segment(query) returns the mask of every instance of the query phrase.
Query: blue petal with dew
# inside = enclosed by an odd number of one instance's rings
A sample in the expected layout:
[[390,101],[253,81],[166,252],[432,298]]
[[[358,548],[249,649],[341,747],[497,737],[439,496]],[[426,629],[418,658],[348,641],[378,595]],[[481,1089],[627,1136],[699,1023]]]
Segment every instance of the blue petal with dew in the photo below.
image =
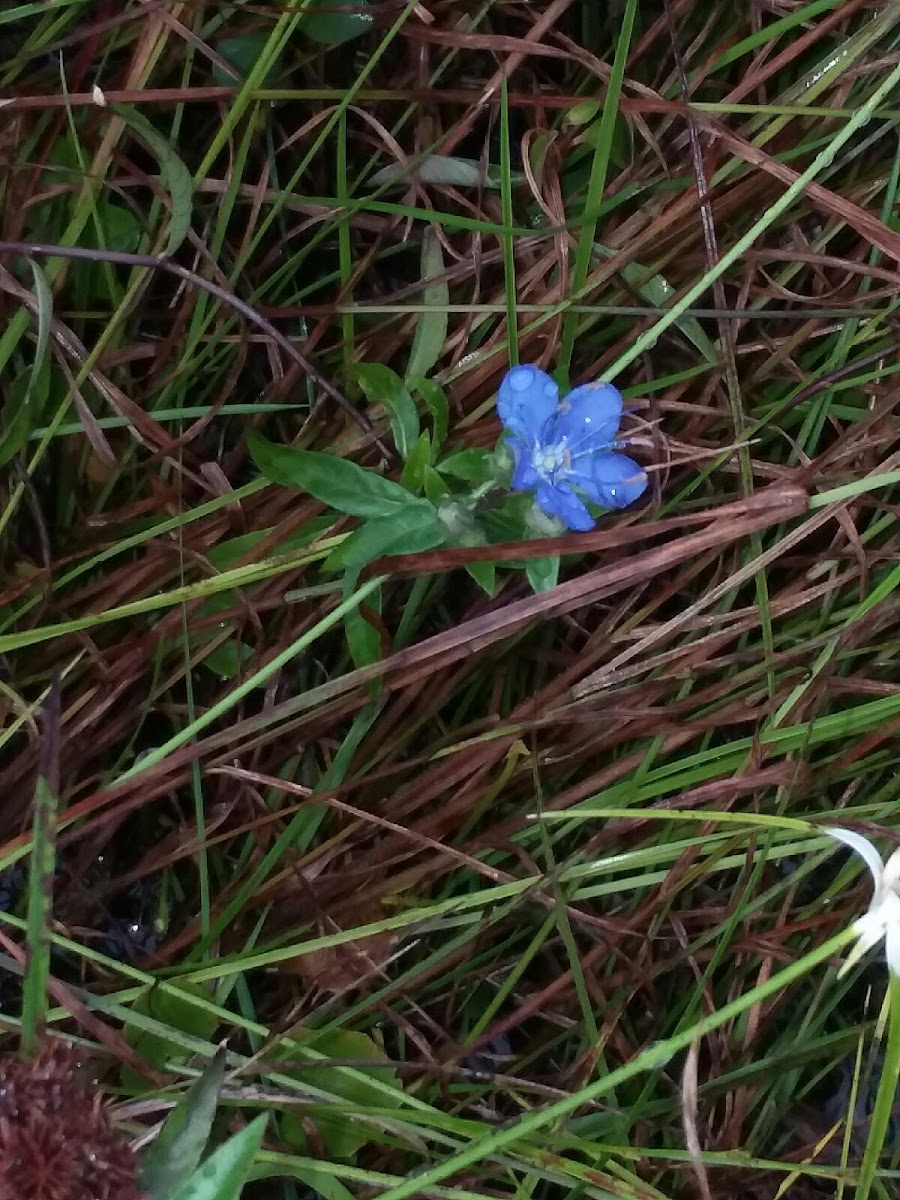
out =
[[560,518],[569,529],[581,532],[592,529],[595,523],[581,496],[608,509],[622,509],[637,500],[647,488],[647,475],[630,457],[614,452],[623,409],[622,395],[611,383],[599,382],[576,387],[560,403],[558,389],[552,378],[535,365],[523,364],[511,368],[501,383],[497,403],[498,414],[508,434],[507,442],[515,460],[511,484],[517,491],[533,491],[538,505],[546,514]]
[[622,415],[622,398],[618,390],[607,382],[580,386],[570,392],[563,401],[553,424],[552,437],[554,441],[566,440],[569,449],[573,456],[605,449],[615,442]]
[[557,409],[559,395],[557,386],[551,377],[537,367],[523,364],[512,368],[504,378],[499,389],[497,405],[498,414],[504,426],[526,443],[534,443],[540,440],[546,425]]

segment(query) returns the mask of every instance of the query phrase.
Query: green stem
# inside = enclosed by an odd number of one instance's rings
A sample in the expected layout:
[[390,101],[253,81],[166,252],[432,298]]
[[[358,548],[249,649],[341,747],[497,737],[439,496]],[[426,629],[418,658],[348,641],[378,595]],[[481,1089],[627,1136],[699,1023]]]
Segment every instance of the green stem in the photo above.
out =
[[889,1016],[888,1037],[872,1119],[868,1134],[856,1192],[856,1200],[867,1200],[874,1182],[879,1161],[885,1141],[896,1097],[898,1076],[900,1072],[900,978],[890,972],[888,995]]

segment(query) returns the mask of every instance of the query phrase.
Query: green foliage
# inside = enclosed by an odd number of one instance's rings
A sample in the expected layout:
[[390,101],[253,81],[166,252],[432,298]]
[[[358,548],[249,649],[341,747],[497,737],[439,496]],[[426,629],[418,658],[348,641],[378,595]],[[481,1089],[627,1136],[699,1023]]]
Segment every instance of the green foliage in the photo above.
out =
[[[236,73],[238,83],[245,81],[265,51],[269,41],[269,35],[262,31],[258,31],[221,39],[215,46],[215,50],[221,57]],[[269,87],[275,83],[281,71],[281,56],[277,56],[269,67],[260,86]],[[213,64],[212,73],[214,81],[221,86],[235,86],[236,82],[232,75],[217,64]]]
[[493,464],[491,452],[481,448],[474,448],[456,451],[449,454],[438,463],[440,473],[473,484],[483,484],[493,479]]
[[28,370],[17,375],[8,387],[0,418],[0,466],[5,466],[24,448],[34,430],[41,424],[50,394],[53,371],[49,360],[45,357],[42,363],[37,362]]
[[438,384],[428,378],[411,373],[407,379],[409,385],[422,399],[432,417],[432,444],[436,455],[446,439],[449,426],[449,405],[446,394]]
[[54,879],[57,856],[57,833],[59,798],[60,705],[58,683],[53,681],[44,709],[41,756],[34,798],[34,845],[29,864],[26,933],[27,954],[23,993],[21,1032],[23,1053],[34,1055],[38,1051],[45,1027],[49,1001],[48,987],[50,974],[50,929],[52,917]]
[[433,456],[430,432],[426,430],[420,436],[408,455],[400,479],[401,484],[414,494],[421,492],[425,485],[425,472],[430,468]]
[[174,1192],[189,1180],[197,1168],[208,1143],[225,1074],[225,1051],[220,1049],[208,1066],[194,1082],[166,1119],[159,1135],[142,1157],[140,1167],[142,1184],[148,1200],[169,1200]]
[[[152,1067],[163,1069],[187,1060],[189,1053],[178,1039],[157,1030],[164,1029],[208,1041],[218,1025],[218,1019],[203,1006],[192,1003],[182,995],[151,986],[139,994],[132,1007],[133,1015],[148,1017],[156,1026],[148,1030],[143,1022],[136,1020],[126,1026],[124,1032],[125,1040],[135,1048],[143,1059]],[[147,1083],[128,1067],[122,1070],[122,1084],[137,1093],[147,1090]],[[182,983],[180,991],[200,997],[204,995],[202,988]]]
[[[338,1158],[351,1158],[374,1137],[372,1128],[354,1115],[358,1109],[386,1107],[384,1085],[399,1086],[396,1071],[384,1066],[357,1065],[352,1071],[326,1063],[306,1067],[296,1071],[296,1078],[308,1087],[329,1093],[337,1099],[328,1105],[318,1102],[310,1104],[308,1111],[329,1155]],[[306,1043],[309,1049],[329,1059],[359,1062],[384,1060],[384,1052],[373,1039],[360,1032],[344,1029],[313,1034]],[[288,1144],[300,1150],[308,1150],[309,1144],[300,1116],[288,1110],[279,1119],[280,1134]]]
[[[78,248],[91,261],[5,250],[0,433],[0,728],[8,828],[1,859],[32,865],[32,884],[3,881],[3,1014],[15,1033],[21,953],[30,956],[22,1040],[72,1035],[109,1086],[128,1138],[168,1119],[143,1164],[149,1200],[216,1200],[312,1188],[326,1200],[439,1194],[675,1198],[708,1175],[711,1194],[891,1193],[898,1029],[894,1004],[874,1122],[843,1132],[828,1079],[848,1055],[863,1083],[886,981],[875,954],[838,980],[843,934],[870,896],[854,867],[826,862],[818,829],[837,820],[896,841],[900,555],[895,267],[900,165],[893,120],[900,7],[811,0],[778,7],[672,5],[574,0],[556,26],[536,31],[547,5],[291,3],[188,6],[175,25],[100,19],[89,0],[0,5],[4,237]],[[548,557],[530,495],[511,494],[492,391],[511,357],[576,377],[614,376],[626,394],[628,452],[654,468],[653,506],[603,520],[590,553]],[[96,948],[136,875],[163,870],[170,926],[161,953],[116,963]],[[42,696],[55,673],[62,678],[61,841],[50,909],[45,827],[52,790],[35,792]],[[160,1090],[114,1064],[116,1031],[161,1074]],[[469,548],[516,541],[539,557],[461,565]],[[810,502],[747,526],[800,478]],[[374,561],[437,547],[441,569]],[[157,253],[155,270],[102,261],[106,251]],[[328,383],[372,423],[391,460],[338,403]],[[342,985],[329,978],[351,944],[366,951]],[[230,1076],[221,1092],[222,1060],[184,1092],[226,1038]],[[283,1051],[299,1019],[313,1049]],[[307,366],[250,317],[271,321]],[[728,1148],[706,1138],[731,1113]],[[685,1148],[691,1119],[702,1139],[698,1158]]]
[[306,37],[327,47],[340,46],[372,31],[374,18],[367,10],[369,6],[369,0],[357,0],[351,5],[323,4],[313,0],[305,7],[301,22],[301,28]]
[[221,1146],[174,1192],[170,1194],[170,1200],[238,1200],[249,1177],[264,1134],[268,1119],[266,1115],[260,1115]]
[[357,380],[370,402],[382,404],[388,413],[397,451],[403,459],[407,458],[420,433],[419,415],[414,402],[402,380],[389,368],[379,363],[359,363],[355,369]]
[[421,271],[423,279],[428,281],[422,292],[422,302],[427,308],[418,316],[406,373],[407,380],[426,377],[436,365],[443,351],[448,329],[449,319],[447,311],[450,295],[448,282],[436,279],[444,270],[444,258],[440,240],[433,228],[427,228],[423,235],[421,259]]
[[304,490],[323,503],[343,513],[364,518],[397,516],[405,507],[421,504],[403,486],[346,460],[326,453],[302,450],[273,444],[251,430],[247,436],[248,445],[256,465],[267,479],[280,485]]
[[324,565],[328,569],[339,570],[354,566],[359,567],[381,556],[413,553],[433,548],[442,543],[444,532],[437,511],[428,500],[413,500],[392,515],[368,520],[357,529],[329,555]]
[[187,237],[191,225],[193,194],[193,186],[190,173],[182,160],[172,147],[170,141],[160,133],[142,113],[131,106],[117,103],[110,105],[110,109],[133,130],[157,158],[160,168],[160,179],[168,193],[170,204],[170,215],[167,240],[163,252],[170,255],[175,253]]
[[560,562],[558,555],[526,560],[525,570],[528,580],[535,592],[542,592],[554,587],[558,581]]

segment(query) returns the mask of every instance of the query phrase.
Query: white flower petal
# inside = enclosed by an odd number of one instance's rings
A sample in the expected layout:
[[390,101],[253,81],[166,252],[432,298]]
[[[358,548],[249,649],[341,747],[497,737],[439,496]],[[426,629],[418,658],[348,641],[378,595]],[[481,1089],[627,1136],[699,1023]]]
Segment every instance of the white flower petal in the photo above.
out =
[[886,935],[886,955],[888,967],[893,974],[900,976],[900,926],[893,924],[888,929]]
[[857,957],[875,946],[886,934],[886,924],[883,911],[878,908],[871,910],[855,921],[852,927],[859,939]]
[[884,867],[882,875],[882,883],[885,888],[888,888],[895,892],[900,884],[900,848],[897,848],[889,857]]
[[864,859],[872,875],[876,890],[880,884],[885,870],[881,856],[870,840],[853,831],[834,827],[824,828],[825,833],[854,850]]

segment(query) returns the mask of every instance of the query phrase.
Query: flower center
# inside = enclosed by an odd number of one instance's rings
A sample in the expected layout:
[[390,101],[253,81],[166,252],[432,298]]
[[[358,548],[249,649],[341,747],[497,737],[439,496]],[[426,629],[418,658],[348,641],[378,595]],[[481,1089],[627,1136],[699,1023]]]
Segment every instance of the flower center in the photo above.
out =
[[566,439],[559,443],[534,447],[532,455],[532,466],[541,478],[547,481],[551,481],[556,472],[562,468],[568,470],[571,466],[571,455],[567,448]]

